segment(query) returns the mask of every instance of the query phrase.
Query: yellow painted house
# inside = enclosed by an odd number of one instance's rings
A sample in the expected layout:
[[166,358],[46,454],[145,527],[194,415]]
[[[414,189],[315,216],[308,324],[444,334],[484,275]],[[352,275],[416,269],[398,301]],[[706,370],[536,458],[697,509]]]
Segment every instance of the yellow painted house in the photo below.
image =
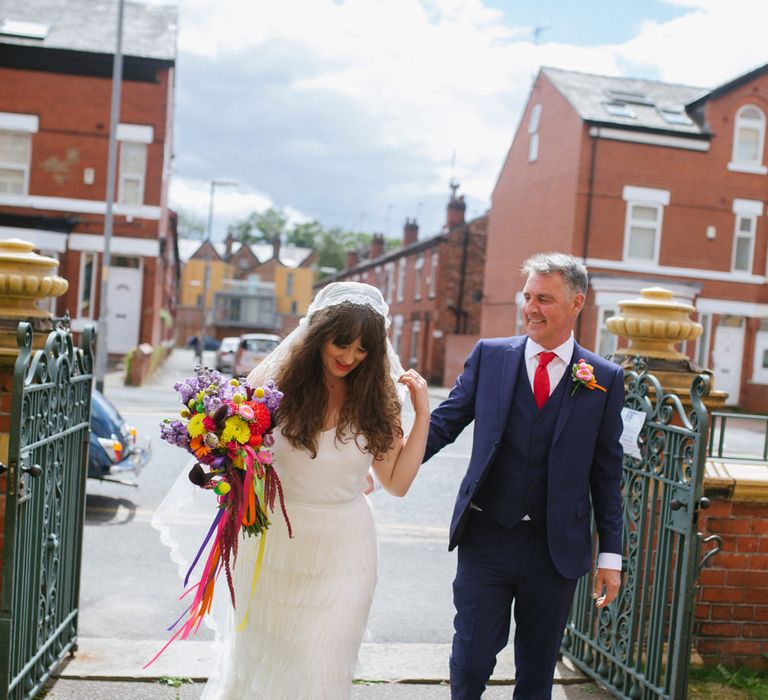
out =
[[259,244],[245,245],[229,237],[226,241],[212,243],[179,239],[179,255],[182,265],[177,324],[178,328],[177,343],[182,344],[205,325],[205,334],[219,338],[250,332],[268,332],[283,335],[290,331],[305,313],[311,301],[314,281],[313,265],[315,254],[311,249],[276,244]]

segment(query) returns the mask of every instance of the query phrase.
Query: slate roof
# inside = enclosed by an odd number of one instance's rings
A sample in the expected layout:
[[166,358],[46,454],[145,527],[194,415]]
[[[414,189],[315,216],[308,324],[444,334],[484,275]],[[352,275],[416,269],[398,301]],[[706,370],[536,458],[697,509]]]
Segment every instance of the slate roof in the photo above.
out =
[[[117,0],[1,0],[0,5],[0,43],[102,54],[114,54],[116,47],[117,17]],[[173,62],[176,56],[177,8],[172,6],[148,5],[135,2],[125,2],[123,21],[123,55]],[[3,32],[3,22],[9,20],[35,23],[49,27],[44,38],[31,38]]]
[[[685,106],[706,94],[708,89],[641,79],[596,75],[545,67],[541,70],[574,108],[585,122],[598,124],[672,133],[680,135],[703,136],[709,135],[706,125],[695,122],[695,115],[685,112]],[[611,113],[609,109],[630,112],[627,116]]]
[[[313,249],[288,245],[282,245],[279,254],[280,262],[287,267],[296,268],[312,253]],[[199,240],[179,238],[179,258],[182,263],[186,263],[200,248],[203,242]],[[261,264],[273,258],[273,245],[265,243],[257,243],[249,246]],[[225,259],[226,243],[219,241],[214,241],[213,247],[222,259]],[[234,242],[232,248],[232,254],[238,251],[242,243]]]

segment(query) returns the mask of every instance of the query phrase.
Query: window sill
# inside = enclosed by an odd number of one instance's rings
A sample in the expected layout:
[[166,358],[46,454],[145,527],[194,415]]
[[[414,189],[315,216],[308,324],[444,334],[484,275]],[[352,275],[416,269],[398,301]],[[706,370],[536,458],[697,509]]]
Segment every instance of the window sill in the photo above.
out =
[[768,174],[768,166],[734,162],[732,161],[728,163],[727,168],[729,171],[753,174],[762,174],[760,175]]

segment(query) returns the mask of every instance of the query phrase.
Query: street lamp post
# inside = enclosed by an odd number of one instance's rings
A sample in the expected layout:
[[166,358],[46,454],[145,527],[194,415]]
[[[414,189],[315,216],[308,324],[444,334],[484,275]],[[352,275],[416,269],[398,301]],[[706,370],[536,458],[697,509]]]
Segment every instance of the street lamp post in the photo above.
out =
[[[208,296],[210,285],[210,249],[207,248],[205,254],[205,264],[203,284],[202,311],[202,318],[200,330],[200,340],[204,347],[206,327],[207,327],[208,301]],[[212,180],[210,183],[209,207],[205,241],[211,246],[215,190],[216,187],[239,186],[239,182],[228,180]]]

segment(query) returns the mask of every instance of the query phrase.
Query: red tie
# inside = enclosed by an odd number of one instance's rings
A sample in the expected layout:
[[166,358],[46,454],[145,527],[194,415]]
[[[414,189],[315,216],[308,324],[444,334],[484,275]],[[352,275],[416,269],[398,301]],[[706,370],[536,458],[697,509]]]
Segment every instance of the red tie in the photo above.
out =
[[534,374],[533,389],[534,398],[540,410],[547,401],[550,394],[550,384],[547,366],[556,355],[556,353],[543,351],[538,354],[539,362]]

